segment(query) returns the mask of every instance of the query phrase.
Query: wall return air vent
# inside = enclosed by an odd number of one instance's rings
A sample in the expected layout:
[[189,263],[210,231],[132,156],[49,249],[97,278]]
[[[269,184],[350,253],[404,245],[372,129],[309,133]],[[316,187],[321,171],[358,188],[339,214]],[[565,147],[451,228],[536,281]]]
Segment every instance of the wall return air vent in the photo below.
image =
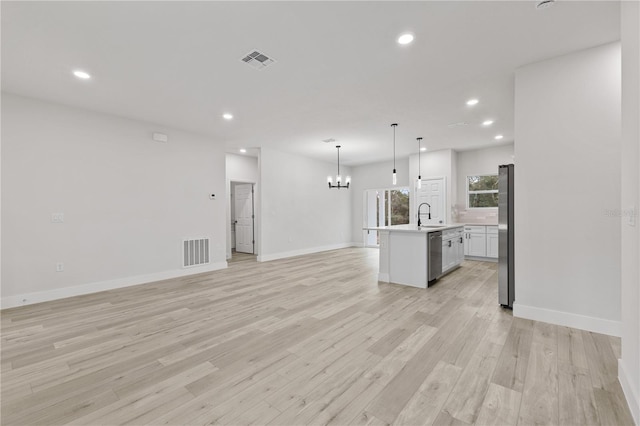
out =
[[210,263],[209,249],[210,245],[210,240],[207,238],[202,238],[196,239],[183,240],[183,268],[197,266]]
[[273,58],[269,57],[265,54],[257,50],[253,50],[241,59],[241,60],[249,65],[254,68],[260,70],[276,62]]

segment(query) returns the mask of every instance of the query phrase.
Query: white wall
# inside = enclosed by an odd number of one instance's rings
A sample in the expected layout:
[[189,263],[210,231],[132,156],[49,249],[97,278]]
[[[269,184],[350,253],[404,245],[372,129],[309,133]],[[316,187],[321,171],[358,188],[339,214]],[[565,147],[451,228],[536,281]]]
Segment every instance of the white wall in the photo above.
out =
[[[52,299],[225,267],[225,217],[224,154],[223,147],[204,137],[151,124],[134,121],[3,93],[2,98],[2,267],[2,307]],[[212,263],[205,267],[182,269],[181,258],[182,238],[212,237]],[[155,142],[150,137],[155,130],[168,134],[169,140],[166,144]],[[64,223],[51,223],[51,213],[64,213]],[[64,272],[55,272],[56,262],[64,262]],[[209,193],[217,194],[217,200],[209,200]]]
[[[450,149],[443,149],[445,150],[428,151],[421,154],[420,165],[420,170],[423,180],[433,177],[445,177],[447,198],[445,206],[445,213],[446,223],[453,223],[452,214],[452,205],[456,204],[456,194],[457,177],[455,172],[457,167],[457,152]],[[411,223],[417,223],[417,206],[415,198],[415,190],[418,174],[418,153],[410,156],[409,160],[410,186],[411,193],[410,202]]]
[[[262,207],[260,233],[258,244],[258,260],[263,261],[332,249],[351,246],[351,197],[352,189],[329,189],[326,180],[328,175],[335,175],[335,164],[312,159],[271,149],[262,148],[259,161],[261,190],[259,194]],[[345,176],[352,173],[350,168],[341,166],[341,173]]]
[[[358,245],[363,245],[363,230],[362,232],[364,213],[363,209],[364,195],[365,191],[371,189],[390,189],[394,187],[392,181],[393,161],[387,161],[383,162],[375,163],[352,167],[352,184],[350,189],[352,200],[352,232],[351,241]],[[409,186],[409,162],[408,158],[400,159],[396,158],[396,163],[397,183],[395,187],[405,187]]]
[[497,174],[499,165],[514,163],[514,145],[511,143],[497,146],[474,150],[462,151],[458,152],[457,182],[459,183],[457,190],[457,201],[456,208],[458,215],[453,214],[453,220],[462,223],[486,223],[493,224],[497,223],[497,208],[493,209],[467,209],[467,205],[466,182],[467,176],[482,174]]
[[[260,191],[259,181],[258,158],[252,156],[227,153],[225,162],[226,166],[226,183],[227,193],[226,197],[227,209],[227,220],[226,231],[227,239],[226,248],[227,246],[226,255],[227,259],[231,258],[232,254],[231,223],[234,217],[234,207],[232,195],[233,189],[230,182],[254,183],[254,193]],[[260,208],[257,197],[254,197],[254,211],[257,218],[260,216]],[[257,219],[254,224],[254,231],[255,235],[259,235],[257,231]]]
[[607,213],[620,207],[620,119],[621,85],[620,44],[614,43],[529,65],[516,71],[515,101],[515,156],[517,163],[515,170],[515,293],[514,315],[559,324],[620,336],[620,219]]
[[[622,357],[619,364],[619,378],[629,405],[637,424],[640,424],[640,277],[639,271],[640,255],[640,239],[638,209],[640,197],[639,169],[640,165],[640,151],[638,145],[640,138],[639,120],[640,110],[640,2],[622,2],[621,14],[622,56],[622,146],[621,181],[621,201],[620,210],[622,214],[621,229],[621,246],[622,340]],[[635,226],[629,222],[630,214],[635,214]]]

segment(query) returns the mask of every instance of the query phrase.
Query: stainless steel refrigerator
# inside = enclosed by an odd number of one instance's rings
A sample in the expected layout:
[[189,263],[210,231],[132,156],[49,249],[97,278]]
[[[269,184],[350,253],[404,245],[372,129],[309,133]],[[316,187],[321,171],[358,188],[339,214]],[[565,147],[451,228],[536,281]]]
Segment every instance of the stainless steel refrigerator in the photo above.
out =
[[515,299],[514,284],[514,172],[514,164],[499,165],[499,174],[498,185],[499,193],[498,230],[499,234],[498,247],[499,258],[498,267],[499,303],[503,306],[512,308]]

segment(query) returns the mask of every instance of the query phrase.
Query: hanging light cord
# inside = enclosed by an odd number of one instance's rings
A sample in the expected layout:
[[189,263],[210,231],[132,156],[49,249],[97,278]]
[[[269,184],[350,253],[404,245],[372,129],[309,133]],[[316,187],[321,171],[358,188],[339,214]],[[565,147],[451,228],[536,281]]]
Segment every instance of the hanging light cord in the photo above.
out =
[[340,176],[340,164],[339,151],[341,146],[339,145],[337,146],[336,146],[338,153],[337,157],[338,161],[338,165],[337,169],[338,171],[337,176]]
[[419,168],[419,174],[418,178],[421,179],[421,143],[422,137],[417,137],[419,148],[418,154]]

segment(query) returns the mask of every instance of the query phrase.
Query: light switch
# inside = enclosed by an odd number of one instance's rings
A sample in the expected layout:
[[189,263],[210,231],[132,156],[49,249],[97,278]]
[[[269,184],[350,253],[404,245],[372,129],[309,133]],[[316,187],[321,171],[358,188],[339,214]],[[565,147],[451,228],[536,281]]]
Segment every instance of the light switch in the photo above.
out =
[[64,271],[64,264],[62,263],[56,263],[56,272],[60,272]]

